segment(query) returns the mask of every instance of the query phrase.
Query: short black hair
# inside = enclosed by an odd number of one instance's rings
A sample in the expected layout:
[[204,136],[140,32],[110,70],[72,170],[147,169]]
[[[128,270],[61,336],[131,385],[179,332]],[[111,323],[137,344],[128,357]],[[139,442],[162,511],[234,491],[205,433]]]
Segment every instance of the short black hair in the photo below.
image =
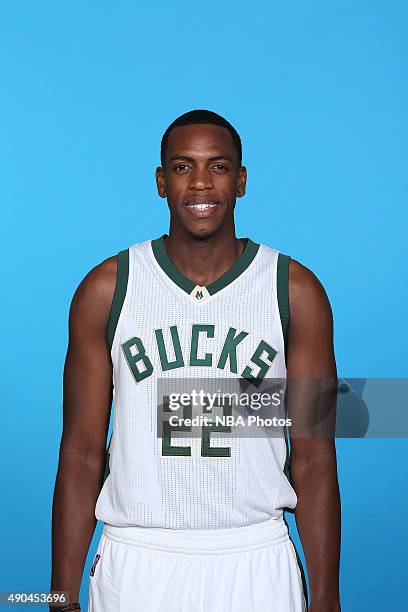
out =
[[224,118],[216,113],[215,112],[203,109],[198,109],[187,112],[180,116],[171,123],[163,135],[161,142],[161,152],[160,150],[161,165],[164,169],[168,142],[168,138],[170,133],[174,128],[187,125],[196,124],[211,124],[223,127],[229,131],[232,137],[234,145],[236,149],[238,162],[238,166],[242,166],[242,149],[241,138],[233,126]]

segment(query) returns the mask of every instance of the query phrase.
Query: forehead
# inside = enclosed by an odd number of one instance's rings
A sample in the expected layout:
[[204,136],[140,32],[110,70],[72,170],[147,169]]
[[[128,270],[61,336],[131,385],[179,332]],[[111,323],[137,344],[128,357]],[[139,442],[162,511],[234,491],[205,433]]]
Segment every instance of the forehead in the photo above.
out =
[[169,134],[166,157],[168,159],[176,154],[202,157],[209,156],[227,154],[231,156],[236,156],[236,152],[232,137],[229,131],[225,127],[209,124],[191,124],[193,125],[180,126],[173,129]]

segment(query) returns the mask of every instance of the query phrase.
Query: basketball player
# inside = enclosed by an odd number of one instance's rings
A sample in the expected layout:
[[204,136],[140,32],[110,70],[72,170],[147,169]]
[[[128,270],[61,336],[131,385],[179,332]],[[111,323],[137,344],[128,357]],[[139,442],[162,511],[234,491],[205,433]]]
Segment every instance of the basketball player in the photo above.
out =
[[[308,604],[311,612],[339,612],[339,584],[340,508],[334,441],[328,438],[291,438],[290,477],[285,470],[287,451],[284,438],[237,438],[222,444],[207,432],[187,443],[157,434],[157,386],[159,377],[175,382],[185,377],[246,379],[336,377],[331,309],[323,286],[309,269],[273,248],[235,235],[234,214],[236,199],[245,195],[247,173],[242,164],[241,139],[230,123],[213,112],[198,109],[180,117],[168,127],[162,139],[161,164],[156,171],[158,194],[167,200],[170,212],[169,234],[131,246],[92,269],[79,286],[70,305],[69,343],[64,372],[64,421],[53,507],[53,554],[51,589],[70,592],[70,604],[53,609],[79,609],[78,598],[85,560],[98,518],[105,525],[89,577],[89,612],[302,612]],[[309,593],[307,598],[301,571],[283,514],[286,508],[294,510],[308,570]],[[113,431],[106,467],[105,458],[112,397],[114,401]],[[144,214],[155,214],[144,202]],[[278,227],[271,225],[271,234],[277,236]]]

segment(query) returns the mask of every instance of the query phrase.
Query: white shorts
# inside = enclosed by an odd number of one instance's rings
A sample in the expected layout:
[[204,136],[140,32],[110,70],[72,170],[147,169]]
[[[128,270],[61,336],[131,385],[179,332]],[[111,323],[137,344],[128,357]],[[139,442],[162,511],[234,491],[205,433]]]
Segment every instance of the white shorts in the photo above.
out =
[[290,539],[285,521],[280,519],[238,528],[215,530],[174,530],[138,527],[116,527],[105,524],[89,579],[89,597],[88,612],[230,612],[304,612],[306,608],[301,573],[293,543]]

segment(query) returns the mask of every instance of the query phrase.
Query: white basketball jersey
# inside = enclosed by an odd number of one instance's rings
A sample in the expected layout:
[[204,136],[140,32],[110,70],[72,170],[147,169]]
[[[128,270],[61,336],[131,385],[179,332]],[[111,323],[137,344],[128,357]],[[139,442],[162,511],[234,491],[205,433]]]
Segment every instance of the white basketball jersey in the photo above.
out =
[[167,254],[162,238],[133,245],[118,254],[118,273],[107,333],[113,364],[113,393],[114,409],[112,438],[109,446],[108,473],[97,501],[95,513],[97,519],[114,526],[140,526],[176,529],[211,529],[237,527],[281,517],[284,509],[296,507],[297,497],[286,475],[287,444],[285,438],[254,435],[244,437],[222,436],[203,427],[201,435],[183,439],[158,434],[158,382],[165,380],[176,388],[185,379],[237,380],[286,378],[285,337],[289,316],[288,283],[288,257],[271,248],[244,238],[243,254],[226,273],[205,288],[197,286],[179,271]]

